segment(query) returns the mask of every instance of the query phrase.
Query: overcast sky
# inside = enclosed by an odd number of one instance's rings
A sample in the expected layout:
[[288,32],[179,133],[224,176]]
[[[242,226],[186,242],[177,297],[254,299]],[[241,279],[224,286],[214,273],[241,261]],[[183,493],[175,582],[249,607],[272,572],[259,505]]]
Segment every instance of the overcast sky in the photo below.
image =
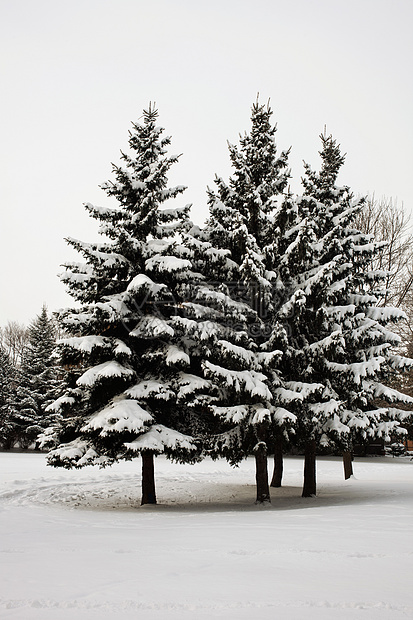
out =
[[318,168],[319,135],[326,125],[348,155],[338,182],[350,185],[354,192],[397,198],[409,211],[413,204],[413,82],[411,77],[413,54],[413,3],[408,0],[210,0],[203,3],[191,0],[0,0],[0,174],[0,327],[12,320],[28,324],[46,303],[50,311],[73,304],[57,276],[62,262],[79,258],[63,242],[67,235],[91,242],[97,239],[97,223],[84,211],[83,202],[105,205],[108,199],[98,185],[111,178],[111,162],[119,163],[119,149],[126,150],[130,121],[137,121],[149,101],[155,101],[160,112],[159,123],[173,139],[170,152],[183,154],[170,176],[171,184],[188,185],[181,203],[193,203],[193,219],[201,225],[207,215],[205,187],[212,184],[215,173],[227,179],[230,171],[226,141],[234,142],[250,125],[250,109],[258,94],[264,104],[270,97],[280,150],[292,146],[290,161],[294,178],[293,189],[299,191],[303,159]]

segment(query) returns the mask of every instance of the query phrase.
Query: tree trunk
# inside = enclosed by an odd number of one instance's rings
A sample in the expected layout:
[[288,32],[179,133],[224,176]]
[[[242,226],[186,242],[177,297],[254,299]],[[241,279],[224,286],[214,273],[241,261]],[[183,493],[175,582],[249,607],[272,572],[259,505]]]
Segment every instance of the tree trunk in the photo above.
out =
[[148,504],[156,504],[155,482],[154,469],[154,453],[150,451],[146,451],[142,453],[142,492],[141,505]]
[[343,452],[343,458],[344,474],[345,480],[349,479],[353,474],[352,461],[352,454],[350,451],[347,451]]
[[257,495],[256,504],[260,503],[271,502],[268,479],[267,453],[265,444],[261,442],[255,451],[256,473],[256,485]]
[[316,444],[315,440],[309,440],[305,446],[304,469],[304,482],[303,486],[302,497],[310,497],[316,495]]
[[274,456],[274,467],[273,474],[270,487],[282,487],[283,467],[283,458],[282,443],[281,439],[277,439],[275,443]]

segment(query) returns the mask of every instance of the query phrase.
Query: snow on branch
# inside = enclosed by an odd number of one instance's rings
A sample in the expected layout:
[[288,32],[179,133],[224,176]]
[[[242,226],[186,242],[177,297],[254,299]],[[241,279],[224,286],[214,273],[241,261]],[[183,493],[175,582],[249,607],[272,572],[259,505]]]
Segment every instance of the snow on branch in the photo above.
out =
[[275,407],[272,414],[273,419],[280,427],[287,422],[292,423],[296,422],[297,416],[291,412],[282,407]]
[[75,397],[67,395],[63,395],[46,407],[45,412],[53,412],[58,413],[66,407],[72,405],[76,402]]
[[125,395],[133,399],[140,400],[145,400],[148,398],[153,398],[161,400],[169,400],[175,397],[175,393],[171,389],[169,384],[157,380],[147,379],[149,380],[144,380],[132,386],[125,391]]
[[126,379],[134,375],[134,371],[121,365],[120,363],[115,360],[111,360],[91,368],[86,371],[77,381],[77,385],[87,387],[92,387],[97,383],[108,378],[113,378],[117,377]]
[[309,404],[308,407],[311,412],[317,416],[325,416],[329,417],[336,413],[340,409],[342,402],[332,398],[331,400],[315,403]]
[[275,351],[264,352],[260,352],[256,353],[256,357],[259,363],[262,367],[267,369],[269,368],[273,368],[276,363],[280,360],[283,354],[282,350],[273,350]]
[[117,207],[115,208],[109,207],[95,206],[90,203],[84,203],[85,209],[96,219],[103,221],[112,221],[116,219],[120,219],[123,215],[122,210]]
[[389,418],[393,420],[397,420],[401,422],[407,422],[412,425],[413,417],[413,411],[407,411],[396,408],[389,408],[387,411]]
[[316,286],[322,282],[326,282],[330,283],[332,279],[333,275],[334,269],[338,264],[342,257],[339,255],[334,257],[331,261],[317,268],[314,274],[301,284],[301,287],[306,295],[310,295],[313,291]]
[[130,309],[125,303],[124,294],[116,294],[105,298],[104,301],[91,304],[91,309],[96,309],[97,313],[102,313],[109,322],[116,323],[119,319],[132,318],[132,313]]
[[237,405],[233,406],[212,406],[212,410],[215,415],[222,418],[224,421],[237,424],[243,420],[248,416],[249,412],[249,407],[245,405]]
[[370,307],[365,310],[366,316],[380,323],[385,324],[392,321],[398,321],[402,319],[406,319],[407,317],[406,313],[399,308],[387,306],[388,307]]
[[349,316],[353,316],[355,312],[356,308],[355,304],[347,304],[349,305],[335,306],[331,306],[323,307],[323,310],[329,318],[336,320],[343,320]]
[[203,364],[207,374],[212,378],[216,378],[229,387],[231,387],[238,393],[244,391],[253,396],[263,398],[264,400],[271,401],[272,397],[271,393],[264,382],[267,378],[264,374],[254,371],[249,371],[245,370],[241,371],[233,371],[210,363],[207,361]]
[[[342,413],[342,419],[347,425],[350,429],[365,429],[369,426],[371,421],[364,411],[358,410],[349,410],[345,409]],[[378,413],[381,412],[377,409]]]
[[191,261],[173,256],[164,256],[158,254],[151,258],[146,260],[145,264],[146,270],[161,273],[167,272],[172,273],[188,270],[191,269],[192,265]]
[[166,349],[166,363],[168,366],[183,365],[190,365],[190,358],[188,354],[174,345],[169,345]]
[[66,241],[78,251],[82,253],[85,257],[87,259],[103,268],[108,269],[115,266],[129,264],[129,261],[122,255],[113,251],[106,243],[96,244],[98,243],[87,243],[71,238],[66,238]]
[[277,316],[281,319],[292,317],[296,314],[300,314],[300,309],[304,308],[307,300],[306,296],[302,290],[298,288],[291,297],[289,301],[284,304],[280,309]]
[[179,399],[185,398],[191,395],[204,390],[208,390],[212,387],[212,383],[208,380],[189,373],[180,372],[178,378],[178,383],[179,387],[178,398]]
[[354,304],[358,306],[360,305],[364,305],[369,304],[373,305],[377,304],[378,300],[375,296],[367,294],[355,294],[353,293],[349,295],[349,300],[351,304]]
[[360,211],[363,206],[361,202],[357,202],[359,203],[354,203],[348,208],[337,215],[332,220],[334,226],[338,226],[352,217]]
[[247,368],[254,367],[258,366],[256,357],[255,353],[244,348],[233,344],[225,340],[218,340],[217,343],[224,358],[227,359],[235,360],[243,366]]
[[150,427],[148,431],[140,436],[132,442],[125,442],[124,445],[128,450],[134,454],[144,451],[151,451],[159,454],[170,451],[182,450],[189,451],[197,451],[197,446],[192,437],[183,434],[159,424]]
[[82,337],[75,337],[60,339],[56,344],[73,349],[85,354],[91,353],[93,349],[97,348],[113,350],[114,354],[131,356],[133,351],[122,341],[118,339],[113,339],[100,336],[84,336]]
[[[182,207],[159,209],[159,217],[164,223],[169,222],[174,220],[179,219],[187,214],[191,206],[192,205],[188,204]],[[162,195],[166,198],[173,197],[177,192],[181,192],[186,188],[183,186],[177,186],[177,187],[166,189],[168,190],[163,190]]]
[[48,463],[53,466],[62,465],[69,468],[72,467],[80,468],[86,465],[97,465],[102,466],[110,464],[113,461],[107,457],[98,455],[94,447],[89,442],[77,437],[77,439],[65,444],[62,444],[55,449],[49,452],[47,459]]
[[196,301],[201,301],[211,306],[216,310],[227,312],[230,310],[234,312],[234,314],[238,316],[240,320],[246,320],[246,317],[254,314],[253,310],[245,303],[234,300],[228,295],[222,292],[213,290],[205,286],[200,286],[197,290]]
[[176,329],[180,329],[185,332],[186,335],[204,341],[220,335],[225,331],[225,328],[220,324],[213,321],[197,321],[183,317],[175,316],[170,319]]
[[166,284],[160,284],[156,283],[150,278],[144,274],[139,274],[135,276],[129,284],[126,290],[130,293],[135,294],[144,292],[145,294],[150,293],[153,298],[155,299],[159,297],[159,293],[164,292],[169,290]]
[[257,424],[261,424],[265,421],[271,421],[271,412],[269,408],[265,407],[261,404],[258,404],[251,406],[251,424],[255,425]]
[[364,254],[371,255],[378,250],[384,248],[388,246],[388,242],[384,241],[376,241],[378,242],[373,241],[373,242],[358,245],[354,245],[353,248],[354,253],[359,254]]
[[336,330],[328,336],[317,342],[310,344],[308,348],[313,353],[324,354],[325,350],[326,351],[332,347],[337,347],[339,344],[341,347],[345,347],[345,341],[343,336],[340,330]]
[[362,378],[369,376],[375,376],[376,373],[380,371],[382,365],[386,360],[382,357],[377,357],[364,362],[348,364],[342,364],[334,362],[326,361],[326,365],[334,372],[351,375],[355,383],[360,384]]
[[322,426],[322,431],[332,433],[330,432],[336,433],[339,435],[347,435],[350,433],[350,429],[347,425],[343,424],[338,416],[335,413],[332,418],[327,419]]
[[130,333],[131,336],[138,338],[149,339],[167,336],[174,336],[174,330],[165,320],[155,316],[147,315],[148,316],[143,316],[135,327]]
[[107,407],[91,416],[88,421],[82,428],[82,432],[94,430],[99,430],[102,437],[106,436],[111,433],[132,432],[141,432],[146,425],[150,424],[153,420],[151,414],[146,411],[133,399],[124,399],[113,402]]
[[282,387],[278,387],[273,390],[273,392],[278,401],[283,404],[287,404],[299,401],[301,403],[304,399],[304,395],[298,391],[293,390]]
[[393,369],[402,370],[408,370],[413,368],[413,359],[400,356],[396,355],[389,355],[387,359],[388,363]]
[[[186,312],[187,314],[195,319],[207,319],[208,322],[216,320],[222,320],[224,317],[224,312],[219,311],[210,304],[206,305],[190,302],[183,302],[182,307]],[[172,320],[179,320],[177,317]]]
[[413,404],[413,397],[409,396],[394,389],[377,382],[369,380],[365,380],[363,383],[363,389],[364,389],[372,393],[375,398],[380,398],[386,401],[391,403],[396,402],[400,402],[408,404]]
[[295,381],[285,382],[285,387],[289,390],[300,393],[305,400],[312,395],[323,391],[325,386],[319,383],[308,383]]
[[367,337],[367,340],[373,336],[380,337],[380,332],[377,328],[377,322],[372,319],[365,318],[364,313],[360,313],[355,317],[357,321],[361,321],[360,325],[352,331],[351,335],[354,342],[358,343],[358,342],[363,340],[363,338]]

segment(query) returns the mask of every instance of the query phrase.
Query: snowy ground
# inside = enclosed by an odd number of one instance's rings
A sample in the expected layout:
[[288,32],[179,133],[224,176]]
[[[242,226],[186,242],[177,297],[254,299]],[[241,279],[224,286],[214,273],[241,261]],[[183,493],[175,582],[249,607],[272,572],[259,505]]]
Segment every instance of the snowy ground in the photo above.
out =
[[228,620],[328,620],[393,620],[413,617],[413,461],[386,457],[355,461],[355,479],[344,482],[340,459],[322,458],[318,464],[319,497],[301,499],[302,459],[293,457],[286,460],[285,488],[273,491],[271,507],[254,506],[254,464],[250,459],[234,470],[224,462],[207,461],[195,466],[179,466],[160,458],[156,460],[158,507],[140,507],[139,462],[122,463],[106,470],[88,468],[78,471],[55,470],[45,466],[44,456],[1,453],[0,458],[1,485],[0,492],[0,618],[24,620],[116,620],[164,620],[220,618]]

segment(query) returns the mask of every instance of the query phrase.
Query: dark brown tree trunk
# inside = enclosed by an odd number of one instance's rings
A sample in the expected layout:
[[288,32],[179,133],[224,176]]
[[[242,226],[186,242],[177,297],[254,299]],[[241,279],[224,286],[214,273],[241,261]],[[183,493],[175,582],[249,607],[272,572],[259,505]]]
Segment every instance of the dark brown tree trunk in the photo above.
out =
[[154,453],[150,451],[146,451],[142,453],[142,492],[141,505],[148,504],[156,504],[155,482],[154,469]]
[[352,454],[350,451],[347,451],[343,452],[343,458],[344,474],[345,480],[349,479],[353,474],[352,461]]
[[283,461],[282,440],[278,438],[275,443],[274,452],[274,467],[273,474],[270,487],[282,487],[283,467]]
[[309,440],[305,446],[304,469],[304,482],[303,486],[302,497],[310,497],[316,495],[316,444],[315,440]]
[[264,443],[260,443],[255,453],[256,471],[256,484],[257,496],[256,503],[260,503],[271,502],[268,480],[267,451]]

